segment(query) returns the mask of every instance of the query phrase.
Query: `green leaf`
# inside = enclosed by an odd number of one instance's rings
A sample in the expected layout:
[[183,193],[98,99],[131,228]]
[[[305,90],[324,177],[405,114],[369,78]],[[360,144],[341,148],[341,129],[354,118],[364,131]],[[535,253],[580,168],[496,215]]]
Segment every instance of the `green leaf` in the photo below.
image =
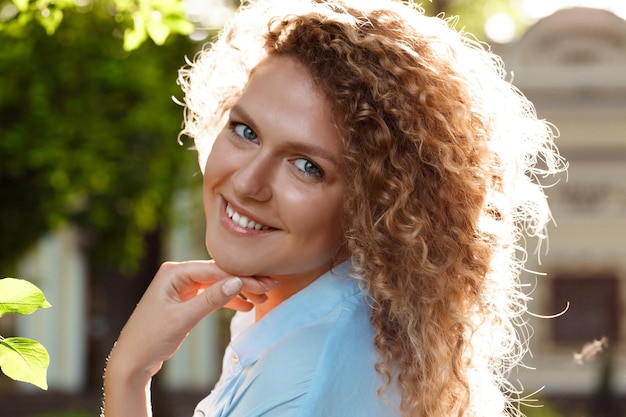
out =
[[0,340],[0,367],[5,375],[15,380],[30,383],[44,390],[47,390],[47,369],[49,365],[49,354],[43,345],[31,339],[14,337]]
[[177,33],[183,35],[187,35],[191,33],[195,30],[195,25],[187,20],[183,18],[168,18],[163,21],[169,28],[172,33]]
[[25,12],[29,7],[29,0],[12,0],[14,5],[17,7],[20,12]]
[[53,9],[51,10],[46,8],[45,11],[47,12],[36,15],[37,20],[45,30],[48,35],[53,35],[60,24],[63,18],[63,12],[59,9]]
[[124,33],[124,37],[123,48],[127,51],[131,51],[137,48],[147,39],[147,35],[146,28],[144,20],[139,11],[133,13],[133,28],[127,28]]
[[70,8],[75,6],[75,1],[73,0],[57,0],[53,3],[56,8],[64,9],[66,8]]
[[166,40],[170,33],[170,29],[163,21],[159,20],[151,20],[147,25],[147,32],[150,37],[154,42],[156,44],[160,46],[164,44]]
[[12,278],[0,279],[0,317],[8,313],[19,314],[29,314],[40,308],[46,308],[50,307],[42,291],[35,285],[25,280]]
[[123,49],[127,51],[131,51],[137,49],[147,38],[145,28],[139,29],[136,28],[132,29],[125,29],[124,36]]

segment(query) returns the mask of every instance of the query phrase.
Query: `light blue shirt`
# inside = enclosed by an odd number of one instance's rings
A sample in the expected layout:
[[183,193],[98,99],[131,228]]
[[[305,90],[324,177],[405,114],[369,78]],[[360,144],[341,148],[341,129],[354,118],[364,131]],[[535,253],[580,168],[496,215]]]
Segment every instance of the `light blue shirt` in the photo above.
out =
[[399,416],[399,395],[394,385],[377,395],[383,380],[374,367],[378,357],[373,344],[374,332],[369,320],[370,309],[357,281],[348,276],[349,262],[344,262],[323,275],[307,287],[280,304],[258,322],[254,323],[253,313],[237,313],[231,325],[233,335],[224,357],[222,374],[212,393],[198,404],[193,417],[385,417]]

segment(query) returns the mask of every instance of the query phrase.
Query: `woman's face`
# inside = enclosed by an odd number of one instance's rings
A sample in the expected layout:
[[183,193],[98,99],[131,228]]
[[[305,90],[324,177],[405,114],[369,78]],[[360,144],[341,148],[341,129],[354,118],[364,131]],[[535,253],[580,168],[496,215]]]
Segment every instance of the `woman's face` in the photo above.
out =
[[331,122],[329,105],[313,83],[306,69],[293,58],[276,56],[267,59],[256,67],[242,95],[230,112],[227,124],[216,139],[208,159],[204,176],[204,202],[207,225],[206,242],[208,251],[219,266],[235,276],[272,276],[283,282],[300,283],[302,288],[331,267],[344,239],[340,223],[342,199],[347,189],[340,168],[342,149],[340,137]]

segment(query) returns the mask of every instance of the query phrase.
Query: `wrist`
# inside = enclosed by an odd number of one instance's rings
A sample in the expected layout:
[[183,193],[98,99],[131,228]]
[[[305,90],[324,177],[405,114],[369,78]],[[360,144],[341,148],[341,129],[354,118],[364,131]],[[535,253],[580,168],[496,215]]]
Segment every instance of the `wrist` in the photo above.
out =
[[134,360],[133,356],[117,348],[117,344],[111,352],[107,360],[106,367],[104,374],[105,386],[107,381],[114,381],[116,385],[118,384],[136,389],[149,387],[152,377],[159,370],[153,371],[148,368],[140,366],[140,361]]
[[123,355],[112,352],[108,360],[104,375],[104,390],[103,417],[124,417],[131,415],[138,417],[152,417],[150,387],[152,378],[150,372],[140,371],[136,370],[131,364],[127,364]]

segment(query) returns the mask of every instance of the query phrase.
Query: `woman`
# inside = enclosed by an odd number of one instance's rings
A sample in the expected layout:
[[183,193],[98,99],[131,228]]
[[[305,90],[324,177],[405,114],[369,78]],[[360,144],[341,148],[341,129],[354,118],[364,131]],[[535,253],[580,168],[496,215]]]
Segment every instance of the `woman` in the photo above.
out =
[[[204,173],[204,201],[207,224],[206,243],[214,262],[165,264],[123,330],[109,362],[105,378],[105,417],[150,415],[149,381],[199,320],[222,305],[249,312],[236,314],[220,380],[212,393],[198,405],[195,416],[498,416],[516,414],[515,389],[506,381],[506,373],[519,362],[526,350],[523,321],[526,300],[518,281],[526,252],[518,243],[525,235],[541,237],[550,213],[538,177],[558,172],[565,167],[554,147],[551,127],[537,118],[530,103],[506,81],[500,61],[476,43],[449,28],[441,19],[424,17],[416,7],[387,0],[250,2],[239,12],[216,41],[179,74],[185,95],[186,123],[183,133],[195,139]],[[234,295],[244,292],[248,301]]]

